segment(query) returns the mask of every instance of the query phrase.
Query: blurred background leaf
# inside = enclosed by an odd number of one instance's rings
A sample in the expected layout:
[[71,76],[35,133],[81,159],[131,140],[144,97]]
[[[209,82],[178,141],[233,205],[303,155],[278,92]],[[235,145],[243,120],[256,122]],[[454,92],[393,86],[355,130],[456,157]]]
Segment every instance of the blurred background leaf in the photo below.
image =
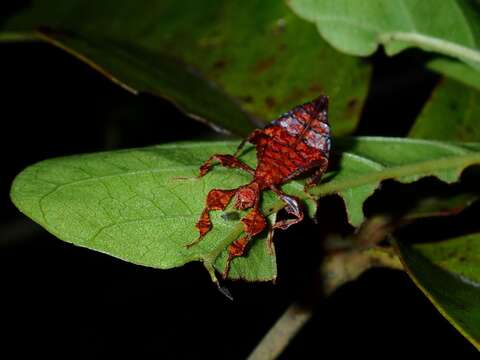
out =
[[[162,83],[150,78],[148,87],[141,86],[151,75],[152,67],[162,65],[153,61],[157,55],[159,59],[166,54],[196,68],[207,80],[212,81],[242,110],[249,114],[255,126],[262,126],[294,106],[324,93],[332,97],[330,113],[334,135],[349,134],[355,129],[367,91],[371,66],[352,57],[338,53],[321,39],[313,26],[294,15],[283,2],[273,0],[251,1],[244,3],[217,0],[189,1],[108,1],[96,2],[48,0],[32,2],[3,24],[3,37],[28,36],[37,26],[47,26],[56,30],[43,38],[61,47],[67,47],[78,54],[80,59],[103,68],[103,73],[115,70],[116,78],[137,91],[149,91],[168,98],[187,99],[191,94],[176,92],[174,97]],[[253,126],[240,115],[232,114],[242,125],[230,126],[231,120],[222,120],[226,115],[220,111],[225,107],[232,109],[234,104],[224,105],[231,100],[218,96],[219,115],[205,119],[243,136]],[[129,65],[125,60],[125,51],[116,59],[116,52],[91,51],[93,43],[99,38],[144,50],[129,53]],[[191,106],[187,111],[201,117],[211,117],[215,107],[209,113]],[[93,42],[88,47],[75,41],[72,34]],[[150,66],[137,66],[145,62]]]
[[420,243],[412,245],[412,241],[402,241],[398,242],[399,253],[407,271],[411,278],[437,308],[476,348],[480,350],[480,237],[477,233],[430,243]]
[[440,2],[433,0],[414,1],[410,0],[391,1],[373,0],[362,1],[350,0],[289,0],[292,9],[303,18],[315,23],[320,33],[328,42],[341,51],[352,55],[365,56],[373,54],[380,45],[384,45],[387,54],[392,55],[412,46],[458,58],[480,70],[480,56],[479,45],[480,25],[478,7],[478,3],[466,0],[444,0]]
[[476,90],[480,90],[480,72],[462,62],[451,59],[439,57],[431,60],[427,63],[427,67],[432,70],[444,75],[452,79],[456,80],[472,87],[476,89]]
[[410,137],[443,140],[452,140],[466,142],[472,142],[480,140],[480,98],[480,92],[475,89],[455,80],[449,79],[445,79],[438,84],[431,97],[416,120],[414,125],[409,134]]
[[466,208],[470,206],[480,198],[480,194],[473,192],[464,192],[453,195],[449,195],[448,197],[436,196],[425,197],[420,199],[403,217],[408,221],[437,216],[447,216],[454,215],[462,211]]
[[[235,102],[216,86],[202,77],[195,69],[165,54],[150,52],[144,48],[91,36],[85,38],[71,33],[65,34],[44,30],[36,34],[39,38],[63,50],[81,60],[115,83],[134,94],[145,93],[155,94],[169,100],[191,117],[207,124],[220,132],[225,129],[236,134],[245,136],[254,129],[253,121]],[[163,118],[158,120],[163,122],[168,121]]]

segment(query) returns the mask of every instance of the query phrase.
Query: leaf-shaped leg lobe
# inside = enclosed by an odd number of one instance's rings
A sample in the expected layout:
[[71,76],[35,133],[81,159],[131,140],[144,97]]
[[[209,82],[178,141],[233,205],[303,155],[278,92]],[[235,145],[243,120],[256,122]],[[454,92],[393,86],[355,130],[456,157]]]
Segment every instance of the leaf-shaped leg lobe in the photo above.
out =
[[256,207],[251,211],[241,220],[243,223],[245,233],[251,236],[255,236],[265,229],[266,225],[266,221],[264,216],[261,212],[258,207]]
[[243,255],[248,244],[252,237],[258,234],[264,230],[267,224],[265,218],[257,206],[242,219],[245,235],[239,239],[230,244],[228,248],[228,256],[224,272],[223,273],[223,277],[226,278],[229,272],[231,263],[233,260],[235,258]]
[[227,206],[231,199],[234,194],[236,193],[237,189],[224,190],[218,189],[213,189],[207,194],[206,206],[202,212],[200,217],[196,224],[196,227],[199,231],[199,236],[196,240],[186,246],[190,247],[199,242],[211,229],[212,225],[210,217],[209,212],[213,210],[224,210]]

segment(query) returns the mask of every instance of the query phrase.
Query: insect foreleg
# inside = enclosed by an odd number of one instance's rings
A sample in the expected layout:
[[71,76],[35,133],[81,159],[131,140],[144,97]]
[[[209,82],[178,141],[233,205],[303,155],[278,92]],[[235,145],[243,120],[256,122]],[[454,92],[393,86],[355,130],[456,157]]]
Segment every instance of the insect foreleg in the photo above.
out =
[[213,155],[201,165],[200,170],[199,176],[202,177],[211,170],[214,165],[213,163],[215,160],[219,161],[222,166],[232,168],[239,168],[254,176],[255,170],[246,164],[236,158],[235,156],[226,154],[216,154]]
[[257,129],[256,129],[246,138],[242,140],[240,144],[238,146],[233,156],[235,157],[239,157],[238,156],[245,145],[247,141],[253,144],[255,144],[258,137],[264,134],[263,130]]

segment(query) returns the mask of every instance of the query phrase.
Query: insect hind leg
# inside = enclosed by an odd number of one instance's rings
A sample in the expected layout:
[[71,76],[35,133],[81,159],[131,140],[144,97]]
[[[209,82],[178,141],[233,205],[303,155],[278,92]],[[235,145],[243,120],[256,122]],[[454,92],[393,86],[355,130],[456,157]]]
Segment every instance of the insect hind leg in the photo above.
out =
[[272,187],[272,191],[274,191],[286,205],[285,208],[288,214],[292,215],[296,218],[291,219],[287,219],[278,221],[272,226],[272,230],[278,228],[284,230],[293,225],[297,223],[302,221],[304,217],[303,211],[301,207],[300,201],[297,197],[285,194],[282,191],[275,187]]
[[226,154],[214,154],[208,159],[200,166],[200,172],[199,176],[202,177],[211,170],[214,165],[213,161],[219,161],[222,166],[232,168],[239,168],[254,176],[255,170],[232,155]]
[[328,167],[328,159],[324,158],[326,159],[322,159],[319,163],[319,166],[315,172],[307,181],[305,185],[304,190],[306,193],[311,188],[317,185],[326,171]]
[[280,190],[275,187],[270,188],[275,192],[286,205],[285,208],[288,214],[295,216],[293,219],[288,219],[276,221],[270,229],[267,238],[268,249],[272,255],[274,251],[273,244],[273,234],[276,229],[280,229],[284,230],[297,223],[301,222],[304,218],[304,214],[302,209],[298,198],[284,193]]

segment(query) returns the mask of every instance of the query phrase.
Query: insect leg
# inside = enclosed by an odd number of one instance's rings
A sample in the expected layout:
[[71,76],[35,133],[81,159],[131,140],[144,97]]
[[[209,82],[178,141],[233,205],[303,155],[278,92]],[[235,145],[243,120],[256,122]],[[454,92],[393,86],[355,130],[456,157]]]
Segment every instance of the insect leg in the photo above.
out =
[[238,156],[248,140],[250,139],[248,138],[246,138],[242,140],[238,146],[233,156],[235,157],[239,157]]
[[210,217],[209,212],[213,210],[224,210],[237,190],[238,189],[224,190],[216,189],[212,189],[207,196],[206,205],[196,225],[199,232],[199,237],[194,241],[185,246],[190,247],[199,242],[203,238],[205,234],[209,232],[212,226]]
[[200,166],[200,177],[202,177],[212,169],[213,165],[213,161],[218,160],[222,166],[233,168],[238,168],[242,169],[252,175],[254,175],[254,169],[249,166],[236,158],[235,156],[226,154],[214,154]]
[[255,144],[255,140],[260,136],[263,134],[263,130],[257,129],[256,129],[246,138],[242,140],[240,144],[238,146],[233,156],[235,157],[239,157],[238,156],[245,145],[247,141],[252,143]]
[[254,209],[253,209],[242,219],[245,235],[239,239],[230,244],[228,248],[228,256],[223,275],[224,279],[227,277],[230,270],[230,265],[234,258],[238,257],[243,255],[248,244],[252,237],[258,234],[264,230],[267,224],[265,219],[263,215],[259,209],[257,204]]
[[286,204],[285,209],[287,212],[295,217],[294,219],[289,219],[277,221],[272,227],[272,229],[280,228],[280,229],[284,230],[293,225],[297,223],[302,221],[304,217],[304,214],[302,209],[298,198],[294,196],[288,195],[284,193],[276,187],[272,186],[271,189],[279,196],[282,201]]
[[273,255],[274,254],[273,239],[275,229],[271,226],[268,231],[267,239],[267,243],[269,254],[269,255]]
[[326,171],[328,166],[328,159],[326,158],[319,163],[319,167],[318,168],[310,179],[308,179],[305,185],[305,191],[318,184],[321,179],[323,175]]

